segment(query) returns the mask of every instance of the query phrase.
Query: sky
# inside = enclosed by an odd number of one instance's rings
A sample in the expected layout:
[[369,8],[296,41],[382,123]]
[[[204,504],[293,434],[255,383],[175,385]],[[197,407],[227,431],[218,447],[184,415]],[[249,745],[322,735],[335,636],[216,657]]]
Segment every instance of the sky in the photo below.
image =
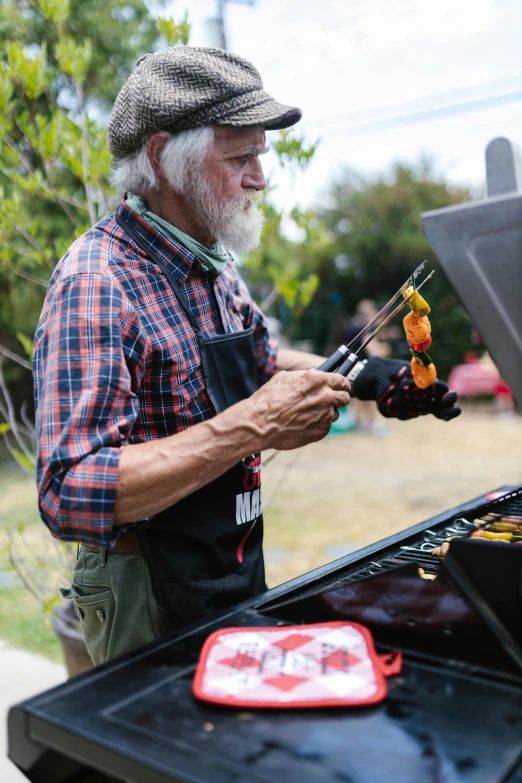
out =
[[[279,198],[304,206],[324,202],[329,183],[347,166],[369,176],[386,172],[394,161],[413,162],[426,154],[434,160],[437,170],[452,182],[480,190],[485,185],[484,152],[486,144],[495,136],[504,136],[522,145],[522,0],[314,0],[255,0],[253,6],[231,1],[226,5],[226,28],[228,49],[252,61],[261,73],[265,89],[280,101],[303,108],[303,119],[295,128],[310,144],[320,137],[320,145],[309,170],[291,186],[282,177]],[[216,14],[215,0],[173,0],[161,14],[179,17],[186,9],[193,26],[190,44],[199,46],[212,45],[206,20]],[[266,161],[268,172],[277,177],[270,154]],[[454,108],[455,104],[466,104],[466,112]]]

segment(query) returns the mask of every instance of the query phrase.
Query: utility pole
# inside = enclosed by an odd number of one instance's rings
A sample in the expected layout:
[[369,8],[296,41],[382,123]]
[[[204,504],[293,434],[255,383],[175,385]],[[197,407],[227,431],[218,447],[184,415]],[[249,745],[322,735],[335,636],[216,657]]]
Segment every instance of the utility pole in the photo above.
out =
[[253,6],[256,0],[216,0],[217,6],[216,16],[206,20],[207,35],[211,40],[211,45],[228,51],[225,29],[225,10],[227,3],[233,2],[244,5]]

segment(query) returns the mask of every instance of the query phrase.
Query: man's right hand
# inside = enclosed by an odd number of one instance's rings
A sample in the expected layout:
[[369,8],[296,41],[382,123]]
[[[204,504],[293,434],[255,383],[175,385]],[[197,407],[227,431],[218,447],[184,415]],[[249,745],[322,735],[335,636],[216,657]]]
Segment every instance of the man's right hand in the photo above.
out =
[[342,375],[314,370],[301,371],[279,371],[269,382],[247,399],[240,402],[221,413],[171,436],[143,443],[126,445],[121,451],[116,496],[115,524],[128,524],[156,514],[212,481],[239,462],[247,454],[270,448],[286,450],[297,448],[323,438],[338,415],[336,410],[347,405],[350,399],[350,384]]
[[263,448],[273,448],[281,450],[291,450],[322,439],[328,432],[332,423],[338,418],[338,409],[345,407],[350,401],[350,383],[346,378],[336,373],[327,373],[316,370],[279,372],[266,384],[257,391],[248,401],[254,406],[253,423],[258,427]]

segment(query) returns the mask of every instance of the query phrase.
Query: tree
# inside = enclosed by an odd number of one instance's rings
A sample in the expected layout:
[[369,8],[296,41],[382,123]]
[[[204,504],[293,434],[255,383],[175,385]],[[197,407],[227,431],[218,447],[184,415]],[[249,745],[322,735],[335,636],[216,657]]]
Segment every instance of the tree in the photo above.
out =
[[[0,62],[0,383],[0,414],[5,420],[2,429],[10,450],[21,465],[29,470],[34,460],[30,443],[30,421],[25,412],[18,423],[15,410],[21,399],[32,397],[30,367],[32,338],[49,276],[56,263],[74,239],[114,206],[114,197],[106,180],[111,160],[105,144],[105,125],[109,110],[122,83],[142,53],[163,46],[187,42],[190,29],[186,16],[178,25],[171,19],[153,19],[144,0],[6,0],[0,8],[0,37],[5,55]],[[5,357],[15,362],[4,372]],[[14,380],[18,383],[15,395],[11,396]]]
[[[325,241],[325,229],[313,209],[304,210],[296,206],[289,210],[276,208],[271,198],[273,187],[269,181],[263,204],[266,220],[261,247],[244,260],[245,276],[252,287],[261,293],[260,302],[262,309],[266,311],[274,310],[282,322],[287,339],[291,339],[304,313],[309,306],[319,285],[319,278],[313,270],[315,256],[321,249]],[[306,146],[304,138],[296,135],[289,130],[282,130],[272,145],[280,168],[289,172],[292,186],[299,174],[305,172],[312,160],[319,142]],[[299,243],[290,241],[286,236],[289,224],[293,224],[293,231],[300,233],[302,238]]]
[[[428,162],[422,161],[417,165],[395,164],[387,175],[367,178],[347,169],[330,188],[329,206],[319,213],[327,229],[330,241],[316,252],[314,269],[321,281],[320,291],[302,324],[301,329],[313,334],[317,349],[322,351],[340,337],[336,329],[347,315],[354,312],[357,303],[364,298],[370,298],[383,305],[421,261],[428,258],[430,268],[436,268],[436,274],[424,290],[433,311],[433,357],[441,377],[445,377],[453,365],[461,362],[463,353],[472,347],[470,340],[471,323],[459,304],[423,232],[421,220],[422,212],[468,201],[472,196],[468,190],[450,185],[437,175]],[[325,324],[324,309],[329,313],[330,334],[313,332],[313,319]],[[408,359],[407,346],[403,343],[401,356]]]
[[[106,179],[111,163],[105,140],[105,126],[111,106],[122,84],[142,54],[161,47],[187,43],[190,30],[186,14],[181,21],[151,17],[146,0],[4,0],[0,6],[0,38],[3,54],[0,58],[0,433],[20,468],[32,474],[35,464],[34,431],[28,399],[32,399],[31,361],[33,336],[49,277],[59,258],[79,235],[115,206],[114,195]],[[34,534],[25,536],[25,523],[17,527],[6,520],[7,554],[20,579],[49,614],[61,600],[57,588],[69,580],[75,555],[72,545],[55,541],[41,528],[41,538],[36,545]]]

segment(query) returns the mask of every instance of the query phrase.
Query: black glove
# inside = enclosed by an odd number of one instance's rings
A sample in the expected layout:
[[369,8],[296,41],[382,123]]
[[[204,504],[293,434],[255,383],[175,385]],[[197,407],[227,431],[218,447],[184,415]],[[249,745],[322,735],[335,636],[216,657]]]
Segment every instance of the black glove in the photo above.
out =
[[424,390],[416,387],[411,376],[410,364],[406,361],[383,359],[379,357],[371,357],[364,368],[352,383],[352,396],[362,400],[375,400],[381,414],[386,417],[404,420],[431,413],[437,418],[448,421],[461,414],[461,409],[455,405],[458,399],[456,392],[451,391],[445,382],[437,380]]

